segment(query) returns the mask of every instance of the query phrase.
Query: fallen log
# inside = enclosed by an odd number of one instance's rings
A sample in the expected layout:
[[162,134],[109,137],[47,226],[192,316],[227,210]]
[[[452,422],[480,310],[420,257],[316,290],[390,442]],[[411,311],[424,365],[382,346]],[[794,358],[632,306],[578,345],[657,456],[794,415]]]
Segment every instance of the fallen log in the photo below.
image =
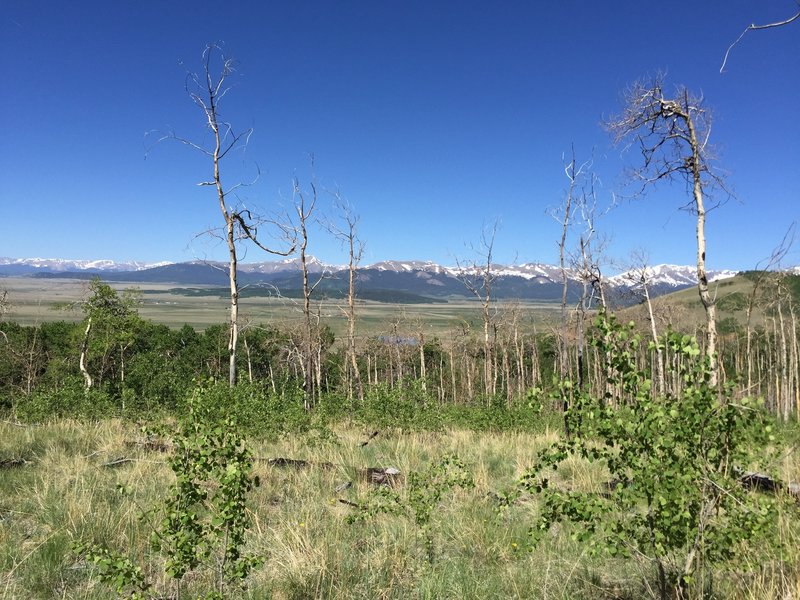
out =
[[137,461],[133,458],[121,457],[108,462],[107,462],[102,465],[104,467],[115,467],[124,464]]
[[305,468],[311,465],[311,463],[307,461],[298,459],[294,459],[281,457],[267,459],[267,463],[271,466],[274,466],[284,468],[291,467],[297,469]]
[[29,461],[21,457],[14,457],[12,458],[0,459],[0,468],[3,469],[17,468],[25,466]]
[[300,459],[295,459],[283,457],[277,457],[268,459],[260,458],[256,458],[256,460],[266,461],[270,466],[282,468],[288,468],[301,469],[314,466],[320,467],[326,469],[332,468],[336,465],[328,462],[321,462],[317,463]]
[[800,502],[800,483],[792,482],[787,483],[763,473],[755,472],[743,472],[737,468],[737,472],[742,472],[738,479],[739,483],[746,489],[750,489],[770,493],[774,493],[785,492]]

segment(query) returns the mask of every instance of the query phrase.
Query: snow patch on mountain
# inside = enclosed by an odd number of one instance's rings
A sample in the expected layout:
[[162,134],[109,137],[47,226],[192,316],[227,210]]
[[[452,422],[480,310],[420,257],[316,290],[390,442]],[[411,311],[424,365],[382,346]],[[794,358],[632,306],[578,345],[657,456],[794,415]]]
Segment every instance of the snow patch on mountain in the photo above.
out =
[[[114,272],[139,271],[176,264],[168,261],[151,263],[139,261],[119,262],[108,260],[79,260],[34,258],[20,259],[0,257],[0,267],[7,266],[14,267],[13,272],[23,273],[44,272],[60,273],[74,271],[105,271]],[[358,268],[362,280],[366,281],[371,271],[413,275],[432,286],[444,286],[448,278],[481,277],[486,265],[443,266],[430,261],[408,260],[404,261],[383,261]],[[696,266],[662,264],[640,269],[634,269],[605,278],[610,287],[628,287],[641,283],[643,275],[649,285],[676,288],[696,285]],[[518,277],[537,284],[561,283],[563,274],[558,266],[533,262],[514,265],[492,264],[491,269],[492,276],[500,278]],[[271,275],[301,270],[300,258],[293,257],[280,260],[238,264],[241,273]],[[342,265],[329,265],[312,256],[308,256],[306,262],[309,271],[314,274],[339,272],[348,269]],[[709,281],[715,281],[735,276],[736,272],[729,270],[709,271]],[[221,269],[228,269],[227,262],[194,260],[187,264],[214,266]],[[570,281],[579,281],[578,273],[567,269],[566,274]],[[800,275],[800,265],[786,271]]]
[[[612,287],[636,285],[645,282],[649,285],[663,285],[673,287],[685,287],[697,284],[697,267],[683,265],[661,264],[638,269],[632,269],[608,278],[608,282]],[[731,270],[708,271],[708,278],[710,282],[734,277],[737,273]]]
[[150,263],[139,261],[117,262],[110,260],[77,260],[53,258],[31,258],[19,259],[4,257],[0,257],[0,266],[12,266],[29,267],[35,270],[51,272],[84,271],[139,271],[151,268],[173,264],[167,261]]

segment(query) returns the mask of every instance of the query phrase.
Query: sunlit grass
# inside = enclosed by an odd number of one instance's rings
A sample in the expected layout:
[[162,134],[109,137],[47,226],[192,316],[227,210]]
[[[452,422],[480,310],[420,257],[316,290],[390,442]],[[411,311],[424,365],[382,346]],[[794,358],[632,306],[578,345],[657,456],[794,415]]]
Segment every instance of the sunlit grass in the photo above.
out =
[[[338,442],[322,442],[295,435],[276,442],[252,441],[256,473],[263,483],[251,495],[252,526],[247,549],[263,556],[266,562],[248,578],[248,588],[235,597],[248,598],[647,598],[652,572],[643,562],[593,558],[558,525],[535,550],[529,552],[527,530],[536,511],[535,497],[525,497],[506,512],[497,512],[493,495],[508,490],[532,462],[536,451],[557,438],[558,433],[479,433],[468,431],[405,433],[384,431],[362,448],[368,433],[358,427],[341,425],[335,431]],[[142,512],[159,506],[173,477],[163,452],[145,449],[137,427],[117,420],[90,425],[64,421],[24,428],[0,423],[0,458],[23,457],[28,463],[0,470],[0,598],[110,598],[114,592],[94,579],[91,568],[71,550],[76,541],[96,541],[123,553],[140,564],[161,595],[173,595],[177,588],[164,576],[162,559],[150,549],[149,538],[159,511],[142,520]],[[395,466],[405,475],[422,469],[450,452],[458,455],[472,473],[476,487],[449,492],[437,506],[432,523],[436,559],[429,563],[413,519],[386,515],[351,525],[345,521],[353,509],[339,500],[360,503],[372,487],[360,474],[362,468]],[[786,507],[778,529],[784,549],[753,555],[738,570],[724,573],[715,580],[715,597],[790,599],[800,593],[797,550],[800,545],[796,510]],[[599,490],[605,481],[601,468],[572,460],[557,474],[559,484],[582,490]],[[790,451],[781,460],[785,479],[800,480],[800,458]],[[187,578],[186,598],[210,588],[207,573]],[[310,464],[300,468],[272,466],[267,459],[279,457],[304,460]],[[106,467],[122,457],[133,460]],[[120,485],[129,490],[125,496],[117,491]],[[336,488],[351,481],[349,489]]]

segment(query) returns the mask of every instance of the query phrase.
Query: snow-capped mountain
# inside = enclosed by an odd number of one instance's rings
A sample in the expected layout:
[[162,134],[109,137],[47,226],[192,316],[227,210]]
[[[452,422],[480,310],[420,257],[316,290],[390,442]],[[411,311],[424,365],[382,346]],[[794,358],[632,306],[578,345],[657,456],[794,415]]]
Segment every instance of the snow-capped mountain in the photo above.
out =
[[[608,278],[609,284],[615,287],[627,287],[645,282],[649,286],[667,286],[675,288],[691,286],[697,284],[697,268],[693,266],[663,264],[639,269],[632,269]],[[729,278],[736,275],[736,271],[724,270],[708,272],[708,278],[710,282]]]
[[74,260],[54,258],[31,258],[19,259],[4,257],[0,257],[0,267],[6,267],[6,271],[15,268],[21,272],[28,271],[38,271],[55,273],[77,271],[108,271],[112,272],[131,271],[138,271],[173,264],[169,262],[161,262],[149,263],[140,261],[118,262],[107,260]]
[[[129,282],[134,284],[169,283],[179,286],[199,285],[225,287],[228,283],[227,262],[195,261],[179,263],[114,262],[105,260],[83,261],[56,259],[22,259],[0,258],[0,276],[58,277],[85,278],[99,276],[108,281]],[[365,298],[386,299],[401,298],[405,301],[444,301],[449,298],[473,297],[464,284],[465,279],[480,287],[484,265],[443,266],[429,261],[405,261],[383,261],[358,268],[359,294]],[[524,263],[517,265],[492,264],[492,294],[496,299],[560,300],[563,289],[562,271],[559,267],[540,263]],[[302,287],[300,259],[294,257],[286,260],[239,264],[239,282],[245,286],[267,285],[287,293]],[[692,266],[670,265],[656,265],[645,269],[645,276],[652,295],[657,295],[696,285],[696,268]],[[347,279],[346,267],[326,264],[313,257],[308,257],[307,263],[312,274],[324,275],[317,292],[332,297],[340,296],[346,291]],[[640,285],[643,273],[632,270],[605,278],[609,288],[626,303],[627,291]],[[580,277],[573,271],[567,271],[569,298],[579,298]],[[735,275],[734,271],[714,271],[709,273],[709,280],[714,281]]]
[[[302,268],[300,258],[296,257],[278,261],[272,261],[252,263],[240,263],[239,268],[241,272],[246,273],[272,274],[290,271],[298,271]],[[343,266],[328,265],[320,261],[313,256],[309,256],[306,261],[307,267],[310,273],[319,273],[342,270]]]
[[[485,265],[444,266],[428,261],[383,261],[362,267],[365,270],[372,270],[399,273],[423,272],[438,275],[445,275],[456,277],[466,274],[473,275],[478,275],[485,269]],[[559,267],[537,263],[527,263],[518,265],[505,265],[495,264],[491,266],[492,274],[498,277],[520,277],[527,280],[534,280],[561,281],[561,272]]]

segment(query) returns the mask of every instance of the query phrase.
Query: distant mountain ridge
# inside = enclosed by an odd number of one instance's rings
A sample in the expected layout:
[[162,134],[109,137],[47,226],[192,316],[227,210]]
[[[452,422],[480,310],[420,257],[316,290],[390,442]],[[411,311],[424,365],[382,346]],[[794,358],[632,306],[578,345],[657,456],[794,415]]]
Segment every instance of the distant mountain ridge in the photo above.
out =
[[[20,276],[86,279],[97,276],[109,281],[137,283],[172,283],[176,285],[228,286],[227,263],[207,261],[145,263],[136,261],[118,263],[110,260],[18,259],[0,257],[0,276]],[[476,267],[460,267],[444,266],[428,261],[383,261],[358,268],[359,289],[363,296],[391,299],[393,294],[401,301],[430,298],[440,300],[452,297],[473,297],[462,282],[465,276],[475,276],[480,270]],[[496,279],[493,284],[493,295],[499,299],[554,301],[561,299],[562,275],[560,267],[539,263],[525,263],[517,265],[492,265],[492,272]],[[241,284],[255,286],[264,285],[287,293],[301,289],[302,284],[299,258],[239,264],[239,279]],[[644,270],[644,276],[652,294],[657,295],[696,285],[696,267],[680,265],[655,265]],[[346,267],[325,264],[313,257],[308,257],[309,272],[324,277],[318,288],[319,292],[333,298],[346,294],[347,278]],[[642,270],[634,270],[608,277],[605,281],[615,297],[634,296],[633,291],[642,282]],[[567,270],[569,298],[573,300],[578,297],[580,285],[576,273]],[[734,276],[734,271],[710,271],[709,278],[713,281]]]
[[162,262],[150,263],[140,261],[118,262],[110,260],[76,260],[52,258],[29,258],[19,259],[4,257],[0,257],[0,275],[5,275],[12,271],[16,271],[21,274],[36,272],[52,272],[109,271],[113,272],[128,271],[137,271],[172,264],[166,261]]

